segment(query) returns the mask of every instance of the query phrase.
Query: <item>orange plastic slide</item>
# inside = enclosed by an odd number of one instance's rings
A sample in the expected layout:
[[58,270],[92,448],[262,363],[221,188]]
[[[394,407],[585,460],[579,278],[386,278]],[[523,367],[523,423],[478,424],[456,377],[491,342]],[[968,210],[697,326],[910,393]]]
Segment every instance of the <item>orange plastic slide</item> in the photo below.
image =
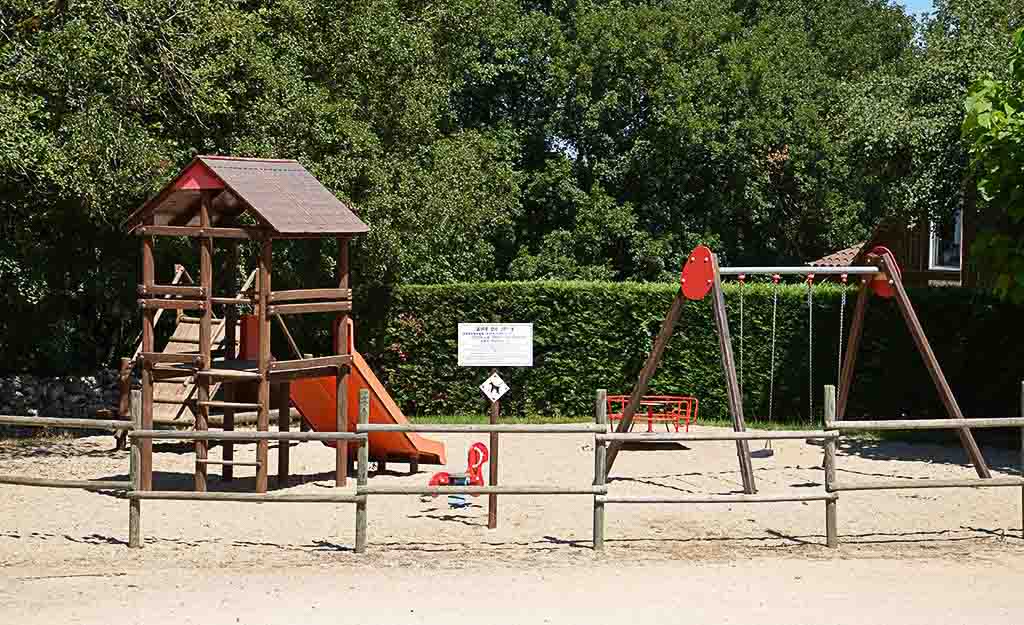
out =
[[[397,405],[358,352],[352,351],[353,365],[348,385],[348,429],[353,432],[357,421],[359,389],[367,388],[370,393],[370,422],[378,424],[405,424],[407,420]],[[334,377],[295,379],[290,384],[292,402],[314,430],[328,432],[336,430],[336,385]],[[380,432],[369,434],[369,457],[375,460],[416,460],[424,464],[446,464],[445,444],[412,433]],[[352,453],[356,449],[356,445],[350,445]]]

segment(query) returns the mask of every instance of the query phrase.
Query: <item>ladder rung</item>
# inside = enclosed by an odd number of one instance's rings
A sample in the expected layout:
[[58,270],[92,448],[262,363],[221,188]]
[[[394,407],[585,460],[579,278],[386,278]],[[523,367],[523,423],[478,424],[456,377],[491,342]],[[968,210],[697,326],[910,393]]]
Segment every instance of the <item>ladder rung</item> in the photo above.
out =
[[205,459],[197,459],[196,464],[214,465],[237,466],[251,466],[258,467],[260,463],[256,461],[245,461]]
[[183,405],[189,403],[191,403],[195,400],[187,398],[180,399],[154,398],[153,403],[156,404]]
[[199,401],[197,405],[215,408],[225,408],[244,409],[257,410],[262,406],[258,403],[227,402],[225,401]]
[[189,339],[175,338],[173,337],[168,340],[168,343],[191,344],[199,345],[199,339]]

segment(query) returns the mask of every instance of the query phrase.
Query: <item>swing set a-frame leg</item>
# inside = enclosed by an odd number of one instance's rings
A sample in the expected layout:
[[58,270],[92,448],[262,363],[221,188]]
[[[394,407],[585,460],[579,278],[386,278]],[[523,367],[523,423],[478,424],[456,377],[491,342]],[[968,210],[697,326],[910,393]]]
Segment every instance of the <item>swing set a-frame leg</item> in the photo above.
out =
[[[891,252],[878,257],[879,267],[885,272],[894,288],[894,296],[917,348],[921,355],[930,374],[949,417],[955,419],[964,419],[963,414],[933,351],[907,294],[898,271],[889,267],[895,262],[891,257]],[[980,478],[991,478],[991,473],[970,429],[965,427],[958,430],[960,440]]]
[[[717,257],[712,253],[713,284],[711,289],[712,305],[719,343],[720,356],[725,380],[729,409],[735,431],[740,432],[746,430],[743,409],[743,403],[739,386],[721,282]],[[744,491],[747,495],[757,493],[748,441],[736,441],[737,454]]]
[[[674,298],[670,309],[655,340],[651,351],[639,376],[616,431],[620,432],[629,432],[634,417],[643,396],[648,390],[650,381],[657,369],[665,348],[671,337],[684,307],[686,299],[680,289]],[[606,454],[606,472],[610,470],[617,455],[622,446],[622,442],[614,441],[609,444]]]

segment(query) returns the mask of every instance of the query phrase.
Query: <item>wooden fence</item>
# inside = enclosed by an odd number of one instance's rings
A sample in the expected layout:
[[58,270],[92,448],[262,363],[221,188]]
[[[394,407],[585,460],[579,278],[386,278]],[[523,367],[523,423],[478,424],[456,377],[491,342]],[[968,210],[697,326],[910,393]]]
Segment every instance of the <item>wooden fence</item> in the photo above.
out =
[[[130,454],[129,473],[129,480],[72,480],[4,475],[0,475],[0,484],[5,484],[57,488],[69,488],[96,491],[128,491],[134,488],[139,478],[139,468],[140,456],[134,446]],[[0,425],[23,427],[38,427],[64,429],[122,431],[131,431],[137,426],[135,421],[10,416],[0,415]],[[140,511],[138,501],[129,500],[129,547],[136,548],[141,547],[140,527]]]
[[975,428],[1021,428],[1020,477],[918,480],[899,479],[856,481],[837,481],[835,475],[835,438],[827,439],[825,444],[826,462],[831,462],[832,470],[826,470],[826,491],[833,494],[844,491],[863,491],[908,489],[1021,487],[1022,536],[1024,536],[1024,381],[1021,390],[1021,417],[1011,418],[965,418],[844,421],[836,419],[836,393],[834,385],[825,386],[825,429],[838,433],[854,431],[894,431],[960,430]]
[[[596,495],[594,505],[594,547],[597,551],[603,548],[604,532],[604,504],[698,504],[721,503],[765,503],[821,501],[825,502],[826,543],[829,548],[838,546],[836,519],[836,502],[839,494],[827,490],[821,493],[725,494],[690,495],[686,496],[656,495],[638,496]],[[827,482],[830,472],[834,474],[834,454],[827,453],[830,442],[832,446],[840,433],[815,430],[802,431],[758,431],[691,433],[670,432],[653,434],[649,433],[617,432],[596,434],[597,446],[601,448],[610,443],[641,442],[683,442],[820,439],[825,441],[826,450],[823,465]],[[606,423],[605,390],[599,390],[597,397],[597,423]],[[605,484],[607,479],[605,462],[596,462],[596,483]]]
[[[141,547],[141,500],[160,500],[305,503],[355,503],[355,553],[365,553],[367,542],[367,502],[371,495],[591,495],[593,499],[593,549],[604,550],[606,504],[667,504],[825,502],[826,546],[838,546],[837,503],[841,491],[962,487],[1021,487],[1024,504],[1024,477],[844,482],[836,480],[836,442],[844,431],[911,430],[1011,427],[1020,428],[1024,443],[1024,418],[863,421],[836,421],[834,386],[825,386],[826,430],[764,431],[689,433],[654,433],[608,432],[606,391],[597,391],[594,423],[531,425],[505,424],[464,425],[444,424],[369,424],[369,391],[360,390],[359,417],[356,432],[271,432],[163,431],[142,429],[139,397],[132,397],[132,421],[0,416],[0,425],[126,431],[131,440],[130,481],[102,480],[65,480],[7,475],[0,475],[0,484],[124,491],[129,501],[129,548]],[[590,485],[500,485],[493,483],[486,486],[374,486],[368,485],[369,434],[376,432],[485,433],[520,434],[592,434],[594,438],[594,477]],[[613,442],[692,442],[819,439],[823,441],[824,492],[805,493],[799,492],[690,495],[686,496],[656,495],[633,496],[609,495],[607,481],[607,446]],[[356,441],[358,445],[356,490],[337,493],[242,493],[142,490],[141,485],[141,442],[154,439],[193,441]],[[1024,451],[1022,447],[1022,476],[1024,472]],[[1022,408],[1024,412],[1024,388],[1022,384]]]

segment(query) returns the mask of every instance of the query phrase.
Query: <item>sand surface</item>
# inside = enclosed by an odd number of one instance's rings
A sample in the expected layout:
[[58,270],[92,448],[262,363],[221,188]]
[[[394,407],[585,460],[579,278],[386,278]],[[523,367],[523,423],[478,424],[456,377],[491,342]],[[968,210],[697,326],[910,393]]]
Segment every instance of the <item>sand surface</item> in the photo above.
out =
[[[628,607],[601,603],[620,586],[642,600],[637,614],[705,614],[708,622],[787,622],[882,622],[886,619],[847,620],[842,605],[858,593],[881,592],[909,584],[899,622],[1021,622],[1009,616],[1024,604],[1021,593],[998,594],[1001,587],[1019,588],[1024,581],[1021,494],[1017,488],[896,491],[842,493],[838,505],[840,549],[824,548],[824,503],[607,505],[606,551],[601,555],[590,550],[592,509],[590,496],[501,497],[498,530],[487,530],[485,497],[464,510],[449,509],[445,499],[373,495],[368,503],[368,554],[353,554],[354,508],[351,504],[266,504],[144,501],[142,505],[143,550],[126,549],[128,502],[113,494],[0,485],[0,605],[5,622],[235,622],[211,616],[208,607],[219,604],[230,613],[262,614],[239,622],[318,622],[315,610],[351,600],[353,590],[371,605],[345,612],[367,622],[449,622],[442,615],[506,605],[491,622],[542,622],[571,607],[576,615],[547,622],[577,622],[591,609],[597,623]],[[609,494],[722,494],[740,491],[734,443],[700,442],[683,449],[622,452],[613,473]],[[72,479],[126,479],[128,452],[114,452],[111,436],[8,443],[0,445],[0,473]],[[962,449],[937,445],[848,440],[840,444],[838,479],[932,479],[973,476]],[[593,479],[593,438],[587,435],[502,435],[501,484],[587,484]],[[775,441],[773,457],[753,460],[760,492],[822,492],[821,445],[802,441]],[[333,491],[333,451],[315,442],[292,448],[293,493]],[[159,443],[154,457],[156,489],[191,489],[191,446]],[[406,465],[390,463],[385,472],[371,475],[372,484],[426,484],[435,466],[408,476]],[[453,472],[463,470],[467,446],[486,437],[444,435]],[[233,484],[222,484],[211,466],[211,490],[251,491],[255,469],[239,467]],[[995,475],[1016,475],[1015,451],[984,449]],[[253,458],[253,446],[241,446],[235,459]],[[398,588],[417,601],[388,599]],[[548,608],[523,614],[524,603]],[[276,452],[271,450],[271,475],[276,474]],[[873,599],[864,610],[882,610]],[[194,596],[208,609],[193,609]]]

